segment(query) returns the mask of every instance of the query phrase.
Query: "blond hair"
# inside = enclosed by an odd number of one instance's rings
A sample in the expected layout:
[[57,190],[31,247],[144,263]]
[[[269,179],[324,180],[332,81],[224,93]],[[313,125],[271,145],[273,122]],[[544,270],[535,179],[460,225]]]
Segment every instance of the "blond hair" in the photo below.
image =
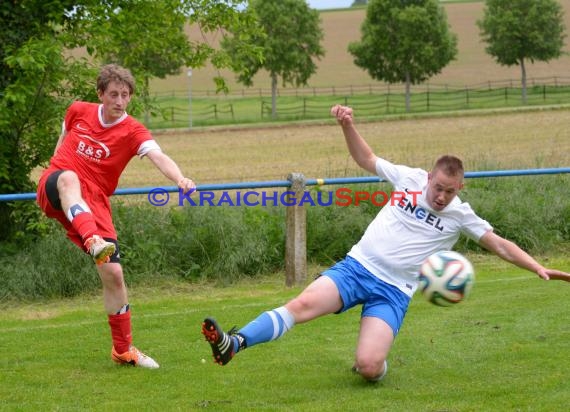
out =
[[128,87],[130,95],[134,94],[135,86],[135,81],[133,76],[129,70],[120,66],[116,64],[107,64],[101,68],[100,72],[97,78],[97,91],[104,92],[107,88],[110,83],[114,81],[115,82],[121,83]]
[[464,177],[464,169],[462,161],[458,157],[451,155],[444,155],[438,158],[433,167],[432,172],[433,173],[438,170],[442,171],[445,175],[450,176],[457,176]]

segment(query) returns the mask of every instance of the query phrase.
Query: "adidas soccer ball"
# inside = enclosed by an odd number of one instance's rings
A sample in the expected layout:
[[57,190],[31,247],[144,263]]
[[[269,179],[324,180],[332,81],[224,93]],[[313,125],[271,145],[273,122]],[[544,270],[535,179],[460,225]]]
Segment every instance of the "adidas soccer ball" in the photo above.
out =
[[475,276],[472,264],[462,255],[453,251],[441,251],[433,254],[427,258],[420,268],[419,279],[419,289],[427,300],[432,303],[439,306],[451,306],[460,302],[468,296],[474,283]]

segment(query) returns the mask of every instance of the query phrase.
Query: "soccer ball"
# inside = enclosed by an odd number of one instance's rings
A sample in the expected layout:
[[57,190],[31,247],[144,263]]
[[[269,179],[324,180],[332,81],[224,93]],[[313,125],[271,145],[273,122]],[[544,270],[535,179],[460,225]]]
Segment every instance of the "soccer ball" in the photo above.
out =
[[452,251],[441,251],[433,254],[427,258],[420,268],[419,279],[419,289],[427,300],[432,303],[439,306],[451,306],[460,302],[466,298],[469,294],[473,285],[475,278],[473,267],[469,260],[459,253]]

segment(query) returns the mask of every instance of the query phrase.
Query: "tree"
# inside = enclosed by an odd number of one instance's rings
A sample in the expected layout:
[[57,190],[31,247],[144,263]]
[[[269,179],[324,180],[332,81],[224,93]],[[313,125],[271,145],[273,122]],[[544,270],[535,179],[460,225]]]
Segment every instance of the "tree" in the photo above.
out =
[[262,61],[242,52],[236,47],[236,43],[233,39],[229,38],[221,43],[224,50],[234,57],[235,64],[234,69],[238,74],[238,81],[247,86],[253,85],[252,79],[259,70],[264,69],[268,71],[271,79],[272,101],[272,118],[276,118],[276,98],[278,77],[282,78],[283,87],[288,83],[297,87],[306,84],[311,75],[316,72],[316,65],[312,59],[324,56],[324,49],[319,45],[324,35],[320,23],[320,19],[318,11],[311,9],[304,0],[251,0],[250,6],[257,16],[259,24],[265,33],[251,37],[251,43],[261,48],[264,56]]
[[348,51],[355,57],[354,63],[367,71],[372,78],[390,83],[405,83],[406,109],[410,111],[410,85],[420,83],[439,73],[457,54],[457,36],[449,31],[446,14],[437,0],[371,0],[368,4],[366,16],[361,28],[361,41],[349,43]]
[[533,64],[535,60],[547,62],[552,59],[560,57],[564,44],[565,30],[562,7],[556,0],[486,0],[483,18],[477,22],[483,40],[487,43],[486,52],[495,58],[499,64],[507,66],[519,65],[521,69],[522,101],[526,104],[527,98],[527,77],[525,61],[530,60]]
[[[184,33],[184,23],[199,24],[203,31],[220,31],[223,36],[236,32],[236,47],[242,53],[248,53],[253,60],[261,58],[259,51],[245,40],[259,30],[252,22],[253,15],[244,10],[244,1],[180,0],[166,0],[158,2],[151,0],[50,0],[9,0],[0,2],[0,150],[0,193],[28,192],[35,188],[35,182],[30,181],[30,173],[35,167],[45,164],[51,155],[60,130],[65,109],[73,99],[96,100],[94,85],[96,66],[101,62],[115,62],[129,67],[137,78],[139,93],[148,96],[148,79],[174,73],[184,66],[200,67],[210,60],[215,67],[229,67],[233,60],[226,53],[202,41],[190,41]],[[0,203],[0,241],[30,234],[32,226],[37,222],[37,209],[30,203]],[[90,58],[74,58],[67,50],[85,46]],[[224,86],[223,79],[215,79],[220,86]]]
[[[171,0],[153,1],[141,0],[136,2],[116,1],[106,1],[76,10],[76,18],[80,24],[77,30],[70,32],[68,44],[78,46],[85,46],[89,55],[93,56],[97,61],[113,62],[129,68],[136,78],[143,85],[137,92],[138,99],[142,100],[142,106],[148,109],[151,105],[148,92],[150,79],[155,77],[164,78],[169,75],[176,74],[192,59],[193,53],[184,30],[187,18],[181,9],[179,0]],[[148,16],[161,16],[150,20]],[[146,121],[148,121],[148,111],[145,110]]]
[[[60,98],[64,78],[71,82],[85,72],[65,63],[62,43],[54,39],[58,28],[69,23],[67,11],[71,10],[73,1],[53,1],[48,4],[40,0],[10,1],[0,2],[0,97],[0,193],[30,192],[35,187],[29,176],[31,170],[49,157],[53,149],[58,130],[61,126],[61,114],[67,101]],[[30,203],[0,203],[0,241],[23,235],[29,223],[37,220],[40,211]]]

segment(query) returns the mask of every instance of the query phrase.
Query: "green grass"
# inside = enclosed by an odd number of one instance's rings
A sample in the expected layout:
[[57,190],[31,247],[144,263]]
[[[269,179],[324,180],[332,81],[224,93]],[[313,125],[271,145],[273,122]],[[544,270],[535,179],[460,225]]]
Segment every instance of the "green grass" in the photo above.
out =
[[[199,333],[200,323],[204,316],[214,315],[224,327],[241,326],[263,311],[280,305],[298,293],[300,288],[285,288],[282,274],[241,282],[233,288],[214,289],[207,285],[164,285],[162,289],[131,288],[135,343],[162,363],[158,371],[115,366],[109,359],[110,336],[99,298],[92,296],[40,304],[4,307],[0,315],[0,345],[2,349],[0,383],[0,409],[14,411],[56,410],[131,411],[169,410],[361,411],[564,411],[570,402],[570,393],[566,388],[570,375],[566,348],[570,335],[570,328],[565,313],[569,284],[540,281],[531,274],[503,263],[495,258],[471,255],[477,272],[477,280],[469,300],[453,308],[441,308],[430,305],[418,294],[414,297],[402,330],[389,357],[390,369],[387,378],[378,385],[368,384],[350,373],[358,326],[359,312],[356,308],[344,314],[327,316],[304,325],[298,325],[280,340],[248,349],[223,368],[213,364],[207,344]],[[570,270],[570,259],[548,262],[562,269]]]
[[517,108],[533,106],[543,106],[567,104],[570,100],[570,90],[569,86],[529,86],[527,90],[527,102],[523,105],[521,88],[512,86],[487,88],[446,88],[430,87],[413,88],[410,98],[410,110],[406,111],[405,94],[387,90],[366,92],[365,88],[355,91],[344,88],[324,94],[322,90],[316,95],[286,95],[277,97],[276,110],[276,119],[271,118],[271,99],[267,97],[203,97],[193,98],[191,108],[187,97],[164,96],[156,98],[155,105],[160,108],[161,116],[152,117],[146,125],[152,129],[179,128],[188,128],[191,120],[193,127],[220,125],[249,124],[276,121],[284,121],[330,119],[330,107],[339,103],[353,107],[360,117],[380,117],[388,115],[401,115],[423,113],[454,112],[460,110],[485,110],[501,108]]

